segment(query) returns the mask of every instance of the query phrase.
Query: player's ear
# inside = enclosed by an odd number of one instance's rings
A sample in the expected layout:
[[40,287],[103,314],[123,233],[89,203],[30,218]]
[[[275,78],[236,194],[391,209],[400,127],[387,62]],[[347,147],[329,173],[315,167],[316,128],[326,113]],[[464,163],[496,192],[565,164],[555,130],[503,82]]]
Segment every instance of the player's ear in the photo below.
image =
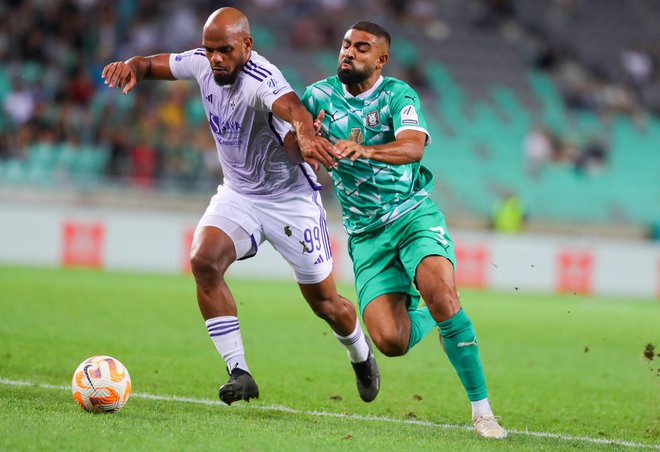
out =
[[377,68],[380,69],[386,65],[388,61],[389,57],[390,56],[386,53],[384,53],[380,55],[377,63]]
[[244,50],[247,51],[251,50],[253,45],[253,39],[252,37],[248,35],[245,39],[244,37]]

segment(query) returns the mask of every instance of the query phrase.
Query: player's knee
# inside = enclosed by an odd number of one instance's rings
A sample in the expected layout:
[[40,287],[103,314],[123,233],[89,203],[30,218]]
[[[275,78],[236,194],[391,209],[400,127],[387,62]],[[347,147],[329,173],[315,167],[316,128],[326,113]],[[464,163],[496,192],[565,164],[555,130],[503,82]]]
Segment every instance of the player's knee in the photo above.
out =
[[204,282],[218,279],[224,276],[227,266],[222,259],[215,258],[207,254],[200,252],[192,252],[190,259],[191,269],[194,276],[198,282]]
[[336,307],[336,304],[331,301],[333,300],[318,300],[311,305],[312,309],[315,315],[327,322],[331,322],[335,321],[338,315]]
[[443,290],[436,290],[433,294],[426,302],[432,313],[439,315],[443,318],[448,318],[452,316],[460,310],[460,301],[457,292],[447,287],[443,287]]
[[380,352],[389,357],[403,356],[407,352],[408,348],[407,341],[395,332],[380,332],[382,333],[372,334],[372,340]]

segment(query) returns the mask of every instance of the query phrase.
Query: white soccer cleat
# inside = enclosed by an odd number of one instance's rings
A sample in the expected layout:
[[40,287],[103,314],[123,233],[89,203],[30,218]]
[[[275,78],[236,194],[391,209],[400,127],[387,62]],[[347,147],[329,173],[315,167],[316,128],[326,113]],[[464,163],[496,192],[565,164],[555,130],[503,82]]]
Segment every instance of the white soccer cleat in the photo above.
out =
[[485,438],[500,439],[505,439],[507,436],[507,432],[499,425],[495,416],[491,415],[481,415],[473,418],[473,423],[477,432],[480,436]]

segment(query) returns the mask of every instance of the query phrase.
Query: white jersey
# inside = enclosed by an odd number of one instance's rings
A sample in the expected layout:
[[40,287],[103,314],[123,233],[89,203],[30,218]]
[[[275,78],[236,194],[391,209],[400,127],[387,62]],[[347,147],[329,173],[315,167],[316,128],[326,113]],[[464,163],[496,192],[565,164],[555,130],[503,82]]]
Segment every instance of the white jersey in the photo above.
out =
[[178,79],[196,79],[199,85],[205,111],[215,142],[224,177],[224,184],[239,194],[274,197],[289,192],[309,191],[310,187],[321,190],[311,167],[305,163],[294,165],[289,162],[282,147],[283,138],[291,128],[289,123],[272,114],[272,104],[281,96],[293,91],[291,87],[279,70],[266,59],[253,50],[250,58],[232,85],[219,86],[214,80],[210,64],[202,47],[179,54],[171,54],[169,62],[171,73]]

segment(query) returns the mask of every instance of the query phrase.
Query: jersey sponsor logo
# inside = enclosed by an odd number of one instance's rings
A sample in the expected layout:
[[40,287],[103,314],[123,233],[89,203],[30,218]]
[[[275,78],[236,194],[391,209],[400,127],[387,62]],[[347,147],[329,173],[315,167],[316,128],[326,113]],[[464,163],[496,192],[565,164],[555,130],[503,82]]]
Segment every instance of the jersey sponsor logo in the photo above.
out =
[[230,135],[235,136],[239,134],[242,128],[240,124],[236,121],[227,120],[223,121],[219,116],[213,113],[209,113],[209,124],[213,133],[222,137],[226,137]]
[[208,102],[213,103],[213,94],[209,94],[209,95],[205,97],[205,98]]
[[369,112],[366,115],[366,125],[371,128],[375,127],[380,124],[380,119],[379,112],[380,111],[377,110]]
[[363,141],[363,133],[361,128],[352,128],[348,137],[348,140],[352,141],[360,145]]
[[418,115],[414,106],[410,105],[405,107],[401,112],[401,123],[407,125],[419,125]]

